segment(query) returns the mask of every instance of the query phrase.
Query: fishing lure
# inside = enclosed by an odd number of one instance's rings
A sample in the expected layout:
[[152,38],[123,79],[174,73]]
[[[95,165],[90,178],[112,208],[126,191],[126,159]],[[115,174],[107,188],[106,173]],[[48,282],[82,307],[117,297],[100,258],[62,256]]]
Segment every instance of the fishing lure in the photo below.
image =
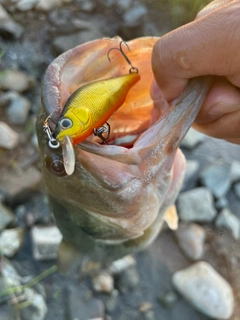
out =
[[[49,146],[52,148],[58,148],[61,142],[63,149],[63,155],[65,154],[64,166],[68,174],[72,174],[74,170],[73,162],[75,162],[72,155],[68,156],[70,153],[74,154],[72,146],[83,141],[92,134],[99,137],[103,142],[107,144],[107,140],[110,134],[110,125],[106,122],[110,117],[124,102],[129,91],[134,84],[140,80],[140,76],[137,68],[133,66],[131,62],[124,52],[122,46],[124,43],[129,50],[128,44],[121,40],[119,48],[113,48],[108,51],[107,57],[110,62],[110,52],[113,50],[119,50],[129,65],[130,65],[129,74],[117,77],[91,82],[79,88],[71,94],[67,101],[57,122],[54,133],[52,133],[48,125],[48,121],[51,115],[45,120],[43,128],[47,135],[49,140]],[[69,158],[71,159],[70,166],[67,164]],[[105,133],[107,136],[103,137]]]

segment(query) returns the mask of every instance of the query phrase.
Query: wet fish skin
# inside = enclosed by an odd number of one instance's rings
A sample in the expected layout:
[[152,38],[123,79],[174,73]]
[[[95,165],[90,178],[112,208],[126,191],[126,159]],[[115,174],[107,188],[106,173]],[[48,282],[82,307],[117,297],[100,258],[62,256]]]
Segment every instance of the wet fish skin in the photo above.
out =
[[[71,176],[57,173],[51,166],[51,159],[57,159],[61,165],[61,150],[54,150],[49,148],[42,130],[42,123],[49,112],[55,111],[55,121],[60,114],[67,96],[75,86],[76,77],[69,78],[70,84],[65,84],[64,67],[69,68],[69,59],[80,62],[80,58],[72,58],[78,49],[59,58],[58,61],[66,61],[58,68],[64,70],[58,73],[59,84],[50,66],[43,83],[43,98],[44,108],[38,117],[37,126],[37,131],[43,166],[43,173],[50,204],[56,219],[57,224],[61,231],[66,242],[82,253],[86,254],[94,260],[107,262],[144,248],[152,242],[158,234],[167,211],[174,202],[180,189],[184,174],[185,166],[185,159],[178,147],[197,115],[211,83],[211,77],[203,77],[191,80],[187,88],[173,106],[169,106],[165,100],[160,100],[153,104],[149,92],[152,77],[150,62],[151,50],[157,38],[140,38],[128,43],[132,55],[131,59],[138,56],[141,60],[134,61],[140,72],[141,78],[127,98],[125,103],[114,115],[112,120],[113,132],[116,136],[144,130],[135,142],[132,148],[126,148],[114,145],[104,146],[90,140],[74,146],[76,161],[76,169]],[[97,64],[96,48],[102,48],[99,52],[99,65],[107,51],[120,42],[119,38],[115,38],[110,41],[106,38],[83,46],[81,52],[90,54],[95,46],[94,57]],[[124,61],[116,59],[116,63],[110,66],[105,65],[111,75],[114,69],[114,76],[122,73]],[[92,80],[92,72],[87,70],[85,57],[79,64]],[[124,112],[130,116],[125,118],[129,129],[122,130],[121,126],[125,125],[122,118]],[[99,66],[99,78],[106,77],[105,70]],[[55,97],[48,95],[55,90],[60,90]],[[145,55],[136,55],[143,47]],[[55,84],[55,89],[48,87],[51,83]],[[129,125],[129,118],[133,119]],[[133,104],[139,107],[134,109]]]

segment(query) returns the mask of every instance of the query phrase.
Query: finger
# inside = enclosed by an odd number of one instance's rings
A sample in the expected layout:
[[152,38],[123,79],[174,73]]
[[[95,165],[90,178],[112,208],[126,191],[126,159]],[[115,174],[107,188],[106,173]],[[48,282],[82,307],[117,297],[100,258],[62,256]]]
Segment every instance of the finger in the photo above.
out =
[[239,46],[240,40],[240,25],[239,21],[240,9],[240,1],[232,2],[224,6],[222,10],[216,10],[203,17],[173,31],[164,36],[157,41],[153,49],[152,60],[152,65],[155,78],[157,83],[160,88],[163,95],[169,101],[177,97],[182,92],[190,78],[208,74],[229,76],[229,80],[235,79],[234,84],[240,87],[240,79],[238,76],[240,73],[240,50]]
[[233,1],[234,0],[215,0],[211,2],[207,5],[197,14],[196,19],[198,19],[202,17],[219,8],[222,7],[227,4]]

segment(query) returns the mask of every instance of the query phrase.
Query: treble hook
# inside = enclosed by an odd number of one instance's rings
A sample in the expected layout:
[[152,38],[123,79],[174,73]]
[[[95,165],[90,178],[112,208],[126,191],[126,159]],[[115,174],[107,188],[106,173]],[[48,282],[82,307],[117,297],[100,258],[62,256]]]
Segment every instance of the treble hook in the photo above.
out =
[[126,61],[131,67],[129,70],[129,73],[138,73],[138,68],[134,67],[131,62],[127,56],[124,52],[122,48],[122,43],[124,43],[130,52],[130,49],[128,45],[125,41],[122,40],[120,43],[120,48],[112,48],[108,51],[107,56],[110,63],[111,61],[109,55],[109,53],[113,50],[119,50],[123,56]]
[[[102,141],[108,145],[108,142],[107,141],[109,137],[110,133],[110,126],[108,122],[106,122],[107,127],[104,125],[100,127],[96,128],[94,128],[94,135],[99,137]],[[107,133],[107,138],[103,137],[103,133]]]

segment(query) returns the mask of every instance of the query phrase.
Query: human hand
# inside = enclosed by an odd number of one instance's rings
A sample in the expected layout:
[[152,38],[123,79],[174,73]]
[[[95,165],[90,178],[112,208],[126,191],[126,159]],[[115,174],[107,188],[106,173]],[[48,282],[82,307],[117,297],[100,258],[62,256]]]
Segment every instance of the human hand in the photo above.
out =
[[199,113],[193,125],[194,128],[208,135],[218,138],[224,139],[230,142],[240,144],[240,0],[215,0],[198,13],[197,17],[194,21],[175,30],[165,35],[158,40],[153,49],[152,60],[152,66],[156,82],[153,83],[151,92],[154,100],[163,96],[167,101],[171,101],[180,95],[185,88],[190,78],[206,75],[215,75],[214,81]]

